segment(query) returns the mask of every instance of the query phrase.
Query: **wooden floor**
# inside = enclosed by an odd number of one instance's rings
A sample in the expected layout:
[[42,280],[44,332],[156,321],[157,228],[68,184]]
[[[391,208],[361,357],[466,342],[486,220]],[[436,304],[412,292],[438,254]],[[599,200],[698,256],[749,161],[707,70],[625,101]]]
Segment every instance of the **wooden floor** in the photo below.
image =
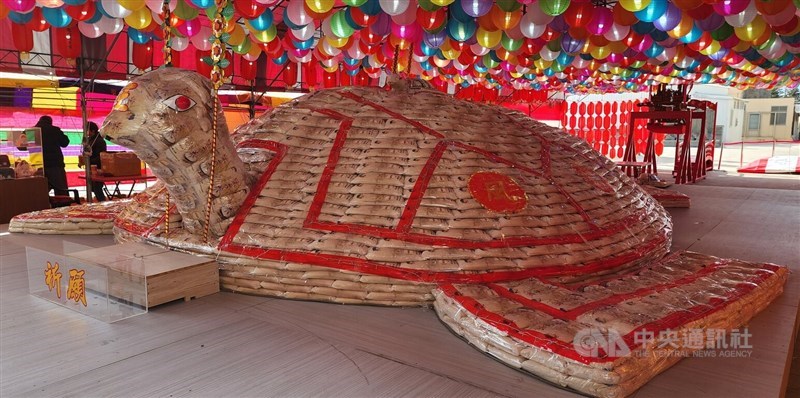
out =
[[[336,397],[419,396],[460,397],[570,397],[576,395],[551,386],[490,359],[450,333],[430,309],[405,309],[340,305],[261,298],[223,292],[189,302],[175,302],[151,309],[150,313],[108,325],[29,295],[25,259],[25,245],[57,251],[63,239],[98,247],[112,244],[112,237],[32,236],[11,234],[0,239],[0,397],[187,397],[298,397],[313,396]],[[784,294],[749,325],[754,348],[751,358],[688,358],[652,380],[637,393],[636,397],[777,397],[786,391],[800,295],[800,190],[713,186],[700,184],[676,188],[692,197],[692,208],[672,211],[675,223],[674,246],[709,254],[789,265],[793,268]],[[798,397],[800,387],[787,390]]]

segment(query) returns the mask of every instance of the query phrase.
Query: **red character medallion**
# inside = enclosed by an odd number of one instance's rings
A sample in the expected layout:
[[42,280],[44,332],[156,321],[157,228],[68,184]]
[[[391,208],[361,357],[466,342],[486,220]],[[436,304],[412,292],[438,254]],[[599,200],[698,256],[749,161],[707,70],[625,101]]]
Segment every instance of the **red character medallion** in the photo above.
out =
[[505,175],[494,172],[477,172],[472,175],[469,180],[468,185],[471,195],[484,207],[488,210],[500,213],[512,213],[517,212],[525,208],[528,200],[525,191],[511,178]]

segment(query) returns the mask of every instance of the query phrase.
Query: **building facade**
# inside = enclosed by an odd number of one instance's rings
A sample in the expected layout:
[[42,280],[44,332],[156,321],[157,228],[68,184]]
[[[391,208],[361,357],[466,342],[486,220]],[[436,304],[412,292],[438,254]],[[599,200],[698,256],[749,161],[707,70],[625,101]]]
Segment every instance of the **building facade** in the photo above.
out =
[[754,140],[758,141],[763,140],[791,140],[795,115],[795,101],[794,97],[778,98],[772,98],[769,90],[748,90],[743,93],[743,99],[745,103],[745,121],[743,135],[743,140],[747,141]]

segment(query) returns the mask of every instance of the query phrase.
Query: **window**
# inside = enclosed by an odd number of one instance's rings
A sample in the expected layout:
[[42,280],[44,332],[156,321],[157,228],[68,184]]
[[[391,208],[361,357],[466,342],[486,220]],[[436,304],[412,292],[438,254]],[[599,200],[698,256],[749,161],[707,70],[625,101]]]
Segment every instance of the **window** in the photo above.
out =
[[749,113],[748,124],[748,130],[759,130],[760,128],[760,117],[761,115],[757,113],[751,113],[750,115]]
[[787,106],[771,106],[770,121],[770,125],[786,125],[787,111]]

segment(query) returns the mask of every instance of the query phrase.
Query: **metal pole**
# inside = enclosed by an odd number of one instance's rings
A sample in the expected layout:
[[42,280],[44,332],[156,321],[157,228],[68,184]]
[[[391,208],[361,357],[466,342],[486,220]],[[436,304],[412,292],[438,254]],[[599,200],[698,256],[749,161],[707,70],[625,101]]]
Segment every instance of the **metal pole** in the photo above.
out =
[[740,156],[740,169],[743,165],[743,160],[744,142],[744,138],[740,143],[741,147]]
[[83,134],[81,154],[84,160],[86,193],[87,202],[91,203],[93,202],[90,157],[86,155],[85,150],[89,139],[87,134],[88,128],[87,101],[85,92],[84,71],[84,61],[81,57],[79,64],[79,78],[81,111],[82,115]]
[[250,120],[254,119],[255,115],[255,96],[254,92],[255,86],[255,80],[252,80],[250,86],[250,97],[248,103],[248,110],[249,118]]

